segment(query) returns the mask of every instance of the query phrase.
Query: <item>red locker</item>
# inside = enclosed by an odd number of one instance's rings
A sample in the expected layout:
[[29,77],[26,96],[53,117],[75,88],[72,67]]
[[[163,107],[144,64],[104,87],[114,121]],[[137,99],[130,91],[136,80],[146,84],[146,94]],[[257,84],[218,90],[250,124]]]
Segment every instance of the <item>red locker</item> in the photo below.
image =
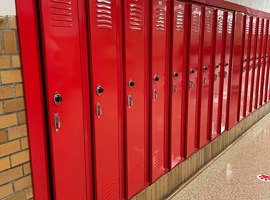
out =
[[234,29],[234,33],[233,54],[233,60],[231,68],[230,78],[229,101],[229,117],[228,115],[229,122],[228,129],[230,129],[237,124],[238,118],[239,109],[240,83],[240,77],[241,69],[243,61],[242,57],[244,28],[244,14],[239,12],[235,12],[235,18],[234,22],[235,22]]
[[119,193],[120,185],[119,178],[120,174],[119,137],[120,135],[118,126],[120,115],[120,109],[118,106],[118,78],[117,78],[119,67],[117,57],[117,31],[116,12],[117,14],[116,0],[111,0],[107,1],[89,1],[89,32],[91,72],[90,70],[91,79],[92,117],[93,123],[94,167],[95,199],[119,199]]
[[69,5],[61,2],[48,1],[39,1],[40,5],[41,21],[43,37],[44,65],[46,88],[48,115],[50,143],[51,149],[52,171],[52,178],[54,195],[54,199],[86,199],[86,170],[84,141],[85,137],[83,116],[83,112],[82,67],[81,56],[80,37],[80,30],[78,14],[78,0],[71,0]]
[[212,103],[211,124],[210,139],[212,140],[216,138],[220,133],[220,129],[221,125],[220,124],[221,120],[222,92],[223,73],[224,69],[224,62],[223,64],[224,56],[224,51],[225,31],[225,26],[224,26],[226,18],[225,17],[225,11],[221,10],[216,10],[215,19],[216,23],[215,32],[215,53],[214,57],[213,76],[212,82],[213,84]]
[[[263,103],[266,104],[264,103],[268,102],[268,95],[267,95],[269,92],[269,63],[270,47],[270,24],[268,27],[268,31],[266,52],[266,61],[265,65],[266,67],[266,71],[264,81],[263,99]],[[268,22],[269,24],[269,19]]]
[[260,72],[261,60],[262,42],[262,38],[263,24],[263,20],[262,18],[258,18],[258,30],[256,44],[256,57],[254,73],[254,81],[253,83],[254,87],[253,94],[252,107],[252,111],[255,111],[257,108],[258,96],[259,92],[259,80]]
[[250,60],[250,40],[251,36],[250,31],[250,16],[246,15],[245,18],[246,22],[245,23],[245,31],[244,42],[243,57],[242,74],[241,81],[240,100],[240,106],[239,121],[243,119],[246,115],[246,100],[248,76],[249,69],[249,65],[248,61]]
[[187,74],[188,72],[187,83],[187,95],[186,118],[186,140],[185,151],[186,157],[188,157],[197,151],[197,134],[198,126],[197,128],[198,120],[198,91],[197,89],[199,84],[197,79],[198,67],[198,63],[200,63],[201,29],[202,22],[201,11],[201,7],[197,5],[190,4],[190,20],[189,24],[190,24],[189,28],[188,65],[188,69]]
[[223,83],[222,101],[221,118],[221,133],[222,133],[226,130],[228,130],[228,108],[229,100],[228,102],[229,96],[229,80],[231,72],[232,60],[232,46],[233,40],[234,20],[234,13],[232,12],[227,11],[226,16],[226,29],[225,44],[224,51],[225,49],[224,56],[224,71],[223,78],[224,76]]
[[203,7],[202,17],[203,19],[203,30],[202,53],[202,63],[199,69],[199,77],[201,77],[200,82],[202,83],[200,89],[200,103],[199,110],[200,108],[199,117],[199,126],[198,124],[199,129],[198,148],[202,148],[204,146],[209,142],[210,121],[211,111],[210,113],[211,98],[212,70],[213,63],[214,37],[214,21],[213,17],[214,13],[214,9],[206,7]]
[[185,118],[185,114],[186,82],[186,63],[187,53],[186,49],[187,45],[188,23],[188,4],[187,4],[174,0],[172,3],[172,11],[171,34],[171,51],[170,90],[170,141],[169,145],[170,157],[170,170],[174,167],[184,159],[184,138]]
[[169,3],[165,0],[152,0],[150,4],[150,74],[150,142],[150,176],[151,182],[153,182],[167,171],[168,167],[167,145],[168,137],[168,112],[169,90],[168,92],[169,84],[169,31],[168,33],[170,27],[169,22],[169,15],[170,10]]
[[257,105],[259,108],[262,104],[263,93],[264,85],[264,79],[266,72],[265,74],[266,64],[266,47],[267,43],[268,29],[268,20],[266,19],[264,19],[263,33],[262,44],[261,60],[261,64],[260,66],[261,70],[260,71],[259,82],[259,86],[258,90],[259,94],[258,95],[258,100]]
[[257,34],[257,18],[253,16],[252,18],[251,16],[252,25],[251,30],[251,34],[250,51],[250,55],[249,66],[248,71],[249,69],[248,78],[247,96],[246,111],[246,116],[248,116],[252,111],[252,104],[253,92],[254,86],[253,88],[254,74],[255,64],[256,50],[256,46],[257,40],[256,42]]
[[124,22],[123,38],[124,68],[124,80],[125,122],[125,170],[126,178],[125,176],[126,188],[126,198],[129,199],[145,187],[148,183],[148,119],[148,102],[149,68],[148,47],[149,40],[147,20],[148,20],[148,1],[142,1],[128,0],[124,2],[123,8],[124,12],[123,16]]

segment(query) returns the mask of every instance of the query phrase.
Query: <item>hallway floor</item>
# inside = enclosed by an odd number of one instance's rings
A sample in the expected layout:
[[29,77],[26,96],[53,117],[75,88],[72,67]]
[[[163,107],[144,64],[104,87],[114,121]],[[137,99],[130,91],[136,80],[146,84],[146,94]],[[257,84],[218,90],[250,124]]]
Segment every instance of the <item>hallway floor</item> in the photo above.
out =
[[270,113],[260,122],[254,127],[238,142],[227,151],[219,158],[215,161],[204,171],[199,175],[176,195],[172,200],[201,200],[205,199],[218,200],[228,199],[232,200],[247,199],[251,199],[270,200],[270,180],[266,176],[264,181],[258,179],[257,176],[262,174],[270,176]]

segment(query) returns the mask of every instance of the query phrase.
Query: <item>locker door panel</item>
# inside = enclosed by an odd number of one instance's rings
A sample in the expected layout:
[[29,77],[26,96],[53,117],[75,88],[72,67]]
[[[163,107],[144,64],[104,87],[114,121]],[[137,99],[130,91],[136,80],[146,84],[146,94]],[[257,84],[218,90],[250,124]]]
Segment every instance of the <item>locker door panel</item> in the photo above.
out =
[[222,93],[222,89],[221,88],[223,80],[222,74],[224,67],[224,63],[222,63],[222,62],[224,58],[224,45],[225,33],[224,29],[225,17],[225,12],[221,10],[217,10],[216,16],[215,43],[215,47],[214,68],[213,81],[212,114],[212,119],[210,136],[211,140],[215,139],[220,133],[220,117],[221,111],[220,111],[222,103],[221,97]]
[[246,84],[248,80],[249,65],[248,63],[249,59],[250,41],[250,16],[246,15],[246,21],[245,30],[244,43],[243,56],[242,75],[241,81],[240,100],[240,107],[239,120],[242,120],[246,115],[246,86],[247,86]]
[[146,64],[148,53],[146,50],[148,42],[146,31],[146,22],[147,10],[146,6],[147,1],[142,1],[128,0],[124,2],[124,12],[123,16],[124,22],[123,37],[124,49],[123,47],[124,55],[124,91],[125,113],[125,148],[126,188],[126,195],[128,199],[130,198],[143,188],[147,183],[147,153],[148,155],[147,146],[147,125],[148,121],[147,114],[147,108],[148,104],[147,99],[147,86],[149,81],[147,72],[149,68]]
[[89,19],[90,33],[89,35],[91,59],[91,69],[90,73],[91,77],[92,103],[93,134],[94,154],[94,166],[95,188],[95,195],[96,199],[119,199],[119,151],[119,140],[118,119],[119,117],[118,106],[117,72],[118,68],[117,64],[116,27],[116,1],[96,1],[89,1],[90,21]]
[[187,43],[188,21],[188,5],[184,3],[175,0],[171,3],[173,3],[172,21],[171,26],[172,26],[171,39],[171,67],[170,102],[170,143],[169,147],[170,155],[170,167],[171,169],[184,159],[184,143],[185,109],[186,85],[186,51]]
[[226,130],[228,130],[228,109],[229,89],[229,80],[231,71],[232,59],[232,42],[233,38],[234,22],[233,23],[234,17],[234,13],[232,12],[227,11],[227,15],[226,24],[227,22],[226,29],[225,44],[224,51],[225,49],[224,58],[224,67],[223,84],[222,101],[221,120],[221,133],[222,133]]
[[269,91],[269,65],[270,45],[270,32],[269,19],[268,21],[268,32],[266,48],[266,61],[265,66],[266,66],[264,82],[263,98],[263,102],[264,104],[268,101],[268,97],[267,95]]
[[206,145],[209,141],[210,121],[211,111],[210,113],[211,97],[212,73],[210,72],[214,69],[212,68],[213,62],[213,53],[214,47],[213,49],[214,41],[214,21],[213,17],[214,13],[214,9],[206,7],[205,6],[203,14],[203,24],[204,22],[203,29],[204,35],[202,49],[202,64],[200,67],[201,86],[200,97],[200,103],[199,132],[198,147],[201,148]]
[[[49,133],[51,141],[51,148],[52,170],[53,177],[54,199],[86,199],[85,160],[84,141],[82,85],[82,65],[80,59],[80,47],[78,9],[76,0],[72,0],[69,5],[59,2],[47,1],[40,1],[41,20],[43,35],[44,58],[45,66],[45,77],[47,93],[48,116],[49,126]],[[69,13],[69,17],[64,19],[61,17],[65,12]],[[56,9],[57,6],[62,8]],[[67,175],[72,173],[72,176]]]
[[150,86],[150,142],[151,140],[150,149],[150,155],[151,159],[150,166],[150,176],[151,182],[155,181],[158,178],[165,173],[167,167],[168,167],[166,162],[167,158],[166,150],[167,146],[166,144],[168,132],[167,129],[167,123],[166,121],[168,117],[166,111],[168,108],[168,84],[169,73],[168,58],[169,54],[166,53],[169,44],[167,38],[167,29],[169,28],[168,24],[167,14],[168,10],[166,1],[152,0],[150,4],[150,11],[151,9],[150,18]]
[[201,7],[193,4],[190,4],[190,25],[191,23],[189,34],[189,42],[188,61],[187,94],[186,120],[186,153],[186,157],[188,157],[197,151],[197,132],[198,106],[197,92],[198,83],[197,79],[198,67],[198,63],[200,63],[200,53],[201,31],[201,26],[202,22],[201,13]]

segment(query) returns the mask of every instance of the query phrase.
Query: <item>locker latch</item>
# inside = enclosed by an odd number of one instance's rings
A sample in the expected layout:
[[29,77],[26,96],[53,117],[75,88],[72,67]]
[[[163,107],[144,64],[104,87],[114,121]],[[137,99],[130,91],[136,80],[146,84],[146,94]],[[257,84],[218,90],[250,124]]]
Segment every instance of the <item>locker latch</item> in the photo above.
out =
[[128,97],[128,108],[130,109],[133,104],[133,99],[130,94]]
[[190,90],[193,86],[193,81],[190,80],[189,88]]
[[243,66],[243,72],[242,72],[243,74],[246,70],[245,66],[244,68]]
[[99,83],[96,90],[98,96],[100,96],[104,91],[104,90]]
[[59,93],[57,91],[54,96],[54,102],[57,107],[63,99]]
[[255,66],[255,69],[257,69],[258,65],[257,63]]
[[173,94],[174,96],[177,91],[177,85],[174,84],[173,87]]
[[157,98],[157,90],[155,88],[153,91],[153,100],[155,101]]
[[219,75],[215,74],[215,82],[217,80],[218,76]]
[[249,66],[249,72],[252,68],[252,65]]
[[99,119],[102,114],[102,109],[100,104],[99,101],[96,105],[97,111],[97,118]]
[[226,71],[224,71],[224,80],[227,76],[228,72]]
[[55,128],[55,132],[58,132],[60,127],[60,116],[59,118],[58,113],[56,113],[54,114]]
[[202,84],[203,85],[204,85],[206,81],[206,77],[205,79],[204,75],[202,81],[203,79]]

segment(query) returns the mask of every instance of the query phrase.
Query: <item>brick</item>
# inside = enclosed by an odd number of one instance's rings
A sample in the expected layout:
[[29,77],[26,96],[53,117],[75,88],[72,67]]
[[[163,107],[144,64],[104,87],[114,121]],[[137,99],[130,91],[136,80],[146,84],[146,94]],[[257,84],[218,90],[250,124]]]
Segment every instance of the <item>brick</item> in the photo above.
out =
[[16,154],[11,156],[11,161],[12,167],[13,167],[26,162],[30,160],[29,151],[29,150],[21,152],[20,152]]
[[15,191],[18,191],[30,186],[31,186],[32,182],[31,177],[31,175],[28,176],[23,178],[16,181],[15,181],[14,185]]
[[4,200],[25,200],[25,192],[23,191],[13,196],[6,199]]
[[32,187],[26,190],[26,198],[29,199],[33,197],[33,188]]
[[10,168],[10,164],[9,157],[4,158],[0,159],[0,171],[3,171]]
[[23,86],[22,84],[18,84],[20,85],[16,85],[15,88],[16,97],[20,97],[24,95]]
[[26,113],[24,110],[23,112],[19,112],[18,114],[18,118],[19,124],[23,124],[26,123]]
[[4,31],[3,33],[4,45],[5,53],[8,54],[12,54],[17,53],[16,37],[15,32],[16,31]]
[[[6,29],[6,18],[4,16],[0,16],[0,29]],[[1,45],[0,44],[0,46],[1,46]]]
[[0,116],[0,129],[1,129],[12,126],[17,124],[17,119],[16,114],[10,114],[8,115]]
[[22,138],[21,141],[21,145],[22,149],[26,149],[29,148],[28,138],[26,137],[27,138]]
[[8,171],[2,172],[0,174],[0,185],[5,184],[3,183],[7,183],[11,181],[19,178],[23,175],[22,171],[22,167],[20,166],[12,169],[6,170]]
[[17,141],[14,141],[3,144],[0,145],[0,157],[2,157],[6,155],[13,154],[11,153],[18,152],[20,149],[20,144],[19,140],[15,140]]
[[0,144],[6,142],[7,140],[6,134],[6,130],[0,130]]
[[31,166],[29,161],[28,163],[24,164],[23,167],[24,175],[30,174],[31,172]]
[[5,101],[5,105],[6,113],[12,112],[25,109],[24,99],[22,98],[17,98],[19,99],[14,99]]
[[8,29],[17,29],[17,25],[16,16],[12,15],[13,16],[8,16]]
[[10,70],[8,71],[2,71],[1,74],[2,84],[7,84],[11,83],[22,82],[22,75],[21,70]]
[[1,199],[12,194],[13,192],[12,184],[6,184],[8,185],[1,186],[0,189],[0,199]]
[[0,44],[0,54],[2,54],[2,48]]
[[9,140],[11,140],[22,137],[27,136],[27,129],[26,125],[20,125],[22,126],[13,127],[15,128],[10,128],[8,131]]
[[0,56],[0,69],[6,69],[10,68],[10,57],[8,56]]
[[16,55],[17,56],[12,56],[12,65],[14,68],[18,68],[22,66],[21,65],[20,56]]
[[5,99],[14,97],[13,88],[14,87],[10,85],[8,86],[0,86],[0,99]]
[[0,114],[1,116],[4,112],[3,106],[3,102],[0,102]]

